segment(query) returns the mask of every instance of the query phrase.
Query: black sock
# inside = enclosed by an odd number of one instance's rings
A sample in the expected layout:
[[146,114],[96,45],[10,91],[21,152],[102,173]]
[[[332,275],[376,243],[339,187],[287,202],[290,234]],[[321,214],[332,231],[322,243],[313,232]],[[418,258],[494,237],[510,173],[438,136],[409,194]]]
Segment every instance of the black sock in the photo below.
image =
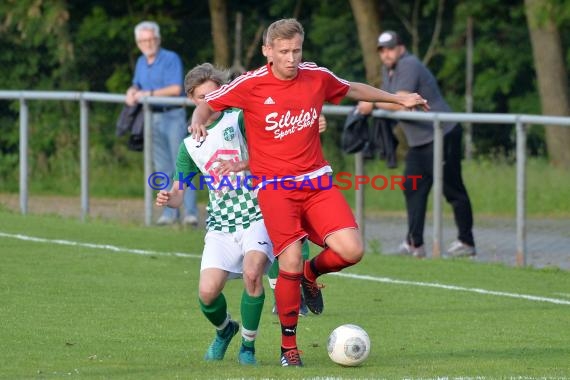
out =
[[282,354],[290,350],[295,349],[297,348],[295,347],[291,348],[287,348],[281,347],[281,352]]
[[231,322],[231,320],[226,326],[224,329],[220,330],[217,331],[218,335],[221,337],[225,338],[233,334],[233,326]]

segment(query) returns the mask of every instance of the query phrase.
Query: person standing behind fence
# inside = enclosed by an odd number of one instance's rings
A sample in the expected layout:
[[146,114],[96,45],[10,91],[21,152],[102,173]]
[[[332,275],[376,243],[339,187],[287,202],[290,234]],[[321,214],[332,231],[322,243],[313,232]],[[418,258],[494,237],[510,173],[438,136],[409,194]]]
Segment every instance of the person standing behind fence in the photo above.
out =
[[[405,175],[423,176],[417,182],[417,189],[413,189],[411,179],[406,180],[404,193],[406,202],[408,221],[408,231],[405,239],[399,248],[400,252],[418,257],[425,257],[423,234],[428,198],[433,182],[433,149],[434,131],[432,122],[401,120],[400,124],[408,141],[409,148],[406,158]],[[379,35],[377,47],[383,65],[382,72],[382,89],[386,91],[401,94],[417,92],[427,99],[433,112],[451,112],[450,108],[442,96],[436,79],[426,66],[420,62],[418,58],[408,52],[399,35],[393,31],[386,31]],[[461,170],[461,153],[462,127],[453,121],[443,123],[444,143],[443,192],[446,199],[452,206],[458,231],[457,240],[452,243],[447,250],[449,256],[474,256],[476,252],[473,234],[473,217],[470,199],[463,182]],[[397,104],[380,102],[372,103],[359,102],[358,107],[361,113],[370,114],[374,107],[395,111],[403,108]]]
[[[183,66],[180,57],[174,52],[161,47],[160,29],[157,23],[150,21],[142,21],[134,27],[135,40],[142,55],[137,59],[132,85],[126,92],[126,103],[131,106],[140,102],[143,97],[148,96],[172,97],[183,96]],[[153,130],[152,137],[153,144],[152,149],[154,170],[164,173],[169,176],[173,173],[179,145],[187,135],[185,108],[177,105],[151,105]],[[184,224],[196,226],[198,222],[198,212],[196,204],[196,192],[190,191],[185,193],[184,202],[185,216],[182,220]],[[178,209],[164,208],[163,212],[157,221],[157,225],[166,225],[175,223],[178,218]]]

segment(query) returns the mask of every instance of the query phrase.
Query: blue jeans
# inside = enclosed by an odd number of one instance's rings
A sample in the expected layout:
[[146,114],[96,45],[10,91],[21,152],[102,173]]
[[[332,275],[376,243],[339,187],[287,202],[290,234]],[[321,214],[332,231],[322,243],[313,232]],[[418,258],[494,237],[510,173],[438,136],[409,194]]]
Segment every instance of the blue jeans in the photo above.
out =
[[[165,112],[153,112],[152,141],[153,139],[153,163],[155,171],[162,172],[170,176],[174,173],[176,166],[175,166],[180,145],[183,140],[188,134],[187,127],[186,112],[184,108],[175,108]],[[196,204],[196,191],[186,190],[184,198],[184,205],[185,215],[193,215],[198,217],[198,212]],[[178,210],[167,207],[164,207],[162,215],[169,218],[178,219]]]

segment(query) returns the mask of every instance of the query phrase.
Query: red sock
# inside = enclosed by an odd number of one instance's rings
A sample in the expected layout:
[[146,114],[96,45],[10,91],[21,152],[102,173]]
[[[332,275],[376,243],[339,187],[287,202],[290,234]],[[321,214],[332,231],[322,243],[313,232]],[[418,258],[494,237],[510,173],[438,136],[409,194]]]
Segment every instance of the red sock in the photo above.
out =
[[337,272],[356,263],[347,261],[340,256],[340,255],[329,248],[325,248],[324,250],[310,261],[305,263],[305,272],[304,270],[305,277],[311,281],[315,281],[317,277],[323,274],[334,272]]
[[279,270],[275,291],[275,299],[282,331],[282,348],[297,348],[296,339],[296,330],[299,316],[298,316],[300,304],[300,284],[303,273],[292,273]]

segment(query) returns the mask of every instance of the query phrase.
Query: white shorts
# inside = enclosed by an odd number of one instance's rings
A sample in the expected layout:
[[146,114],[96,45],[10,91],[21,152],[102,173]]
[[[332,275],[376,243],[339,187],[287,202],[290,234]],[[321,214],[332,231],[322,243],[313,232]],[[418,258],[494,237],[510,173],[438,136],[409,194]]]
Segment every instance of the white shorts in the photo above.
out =
[[259,251],[264,253],[268,259],[268,263],[265,271],[266,273],[274,259],[273,248],[263,221],[255,221],[246,229],[234,232],[207,231],[205,238],[205,243],[202,256],[201,265],[201,271],[210,268],[217,268],[229,272],[228,280],[230,279],[242,277],[243,269],[243,259],[246,253],[250,251]]

